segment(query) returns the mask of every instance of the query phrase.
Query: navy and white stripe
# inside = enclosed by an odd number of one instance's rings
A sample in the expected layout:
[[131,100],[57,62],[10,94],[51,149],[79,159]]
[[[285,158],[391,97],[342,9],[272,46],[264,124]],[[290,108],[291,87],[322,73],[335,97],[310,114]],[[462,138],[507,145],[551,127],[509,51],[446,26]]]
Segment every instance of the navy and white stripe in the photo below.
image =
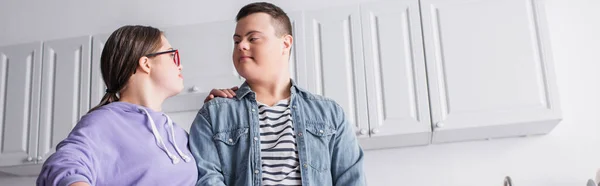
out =
[[277,185],[286,186],[297,185],[301,185],[301,181],[300,166],[299,162],[291,112],[289,108],[289,99],[285,99],[280,101],[271,107],[265,104],[259,103],[259,117],[261,149],[262,175],[262,182],[264,186]]

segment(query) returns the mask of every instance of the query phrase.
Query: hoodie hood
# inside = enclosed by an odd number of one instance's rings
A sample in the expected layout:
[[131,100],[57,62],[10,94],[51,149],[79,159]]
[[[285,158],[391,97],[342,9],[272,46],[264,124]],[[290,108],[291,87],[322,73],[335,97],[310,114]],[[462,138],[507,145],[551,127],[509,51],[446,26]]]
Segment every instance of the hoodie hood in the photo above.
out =
[[[179,163],[181,157],[185,162],[189,162],[192,158],[190,156],[182,152],[175,142],[177,137],[174,128],[173,123],[169,116],[162,112],[155,111],[150,108],[143,106],[125,102],[119,102],[113,102],[103,107],[113,111],[120,112],[126,114],[139,114],[144,115],[146,119],[142,122],[152,133],[155,139],[157,147],[164,151],[167,157],[171,159],[172,163],[175,164]],[[155,124],[157,123],[162,124],[167,122],[167,132],[168,136],[163,136],[159,134],[158,128],[160,125]],[[167,147],[167,141],[174,148],[176,152],[171,152]],[[186,136],[178,136],[181,137],[188,137]]]

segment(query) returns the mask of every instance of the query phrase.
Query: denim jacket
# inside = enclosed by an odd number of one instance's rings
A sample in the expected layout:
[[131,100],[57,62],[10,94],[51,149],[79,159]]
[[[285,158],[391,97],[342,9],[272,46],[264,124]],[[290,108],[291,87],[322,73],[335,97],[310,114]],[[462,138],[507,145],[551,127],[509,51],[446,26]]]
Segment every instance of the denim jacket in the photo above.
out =
[[[191,151],[197,162],[198,172],[198,186],[214,185],[247,186],[245,185],[261,186],[262,174],[258,107],[255,94],[245,82],[237,91],[235,98],[216,98],[206,103],[198,113],[191,127],[189,143]],[[330,99],[310,93],[300,88],[292,80],[290,107],[301,169],[302,185],[307,186],[326,186],[330,185],[343,186],[356,186],[365,185],[365,175],[363,169],[363,152],[358,143],[351,125],[348,121],[342,109],[337,103]]]

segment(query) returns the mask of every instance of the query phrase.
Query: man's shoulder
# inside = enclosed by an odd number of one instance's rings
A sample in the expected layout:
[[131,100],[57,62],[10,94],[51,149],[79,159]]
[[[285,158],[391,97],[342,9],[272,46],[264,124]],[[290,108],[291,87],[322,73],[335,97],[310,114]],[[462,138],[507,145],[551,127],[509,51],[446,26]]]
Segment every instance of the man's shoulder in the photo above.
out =
[[220,97],[216,97],[211,100],[205,103],[204,102],[203,108],[206,107],[212,107],[225,105],[238,104],[239,104],[243,101],[233,97],[235,98],[226,98]]
[[238,99],[234,97],[235,98],[228,98],[216,97],[211,100],[203,104],[202,108],[198,112],[202,114],[207,114],[210,112],[219,112],[219,110],[224,109],[228,107],[244,108],[243,105],[243,100]]
[[298,97],[302,99],[308,103],[318,104],[331,106],[331,108],[335,108],[340,107],[338,103],[334,100],[333,99],[322,95],[316,94],[300,88],[298,88]]

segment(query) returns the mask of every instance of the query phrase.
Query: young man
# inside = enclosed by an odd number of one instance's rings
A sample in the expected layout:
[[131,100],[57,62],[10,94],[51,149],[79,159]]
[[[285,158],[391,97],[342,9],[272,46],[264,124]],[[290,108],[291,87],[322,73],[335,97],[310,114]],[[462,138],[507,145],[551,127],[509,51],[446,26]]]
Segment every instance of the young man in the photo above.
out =
[[198,113],[190,131],[190,148],[196,160],[199,173],[197,185],[307,185],[322,186],[331,185],[350,186],[365,185],[365,178],[363,168],[363,153],[341,107],[332,100],[308,92],[300,88],[291,80],[288,68],[290,52],[293,41],[290,21],[286,14],[277,6],[267,3],[252,3],[242,8],[236,18],[237,24],[233,38],[235,45],[233,53],[233,62],[238,73],[247,80],[236,92],[231,98],[216,98],[206,103]]

